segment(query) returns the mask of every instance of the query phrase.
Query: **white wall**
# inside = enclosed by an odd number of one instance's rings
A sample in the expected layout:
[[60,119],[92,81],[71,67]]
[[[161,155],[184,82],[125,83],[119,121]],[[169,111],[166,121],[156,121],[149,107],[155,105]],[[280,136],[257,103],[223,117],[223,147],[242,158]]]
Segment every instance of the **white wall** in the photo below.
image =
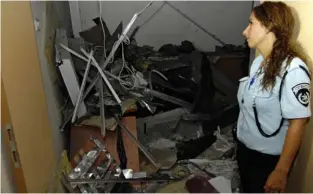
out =
[[[220,44],[182,16],[162,1],[156,1],[150,6],[136,22],[134,26],[144,24],[160,7],[160,10],[144,25],[141,28],[137,34],[137,40],[139,44],[146,44],[158,48],[164,44],[169,43],[178,44],[184,40],[189,40],[193,42],[197,48],[205,50],[214,50],[214,46]],[[251,11],[252,5],[252,1],[232,1],[228,2],[224,1],[174,1],[169,2],[186,14],[207,30],[215,35],[228,44],[242,45],[244,42],[242,32],[248,23],[249,16]],[[113,32],[119,23],[123,21],[124,28],[135,13],[139,11],[149,2],[141,1],[102,1],[102,16],[111,32]],[[94,25],[92,19],[99,16],[99,1],[78,1],[80,15],[72,16],[72,21],[80,17],[81,24],[73,24],[74,34],[78,34],[75,31],[75,26],[79,26],[82,30],[86,30]],[[77,9],[72,5],[70,9]]]

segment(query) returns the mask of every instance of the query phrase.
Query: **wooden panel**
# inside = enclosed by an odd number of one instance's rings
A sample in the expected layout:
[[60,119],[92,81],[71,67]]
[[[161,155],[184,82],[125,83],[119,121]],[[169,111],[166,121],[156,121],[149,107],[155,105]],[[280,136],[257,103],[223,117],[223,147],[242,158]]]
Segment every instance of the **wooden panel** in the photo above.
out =
[[17,146],[19,153],[22,169],[23,169],[27,192],[45,192],[51,178],[53,169],[55,166],[56,160],[52,142],[52,132],[50,126],[43,87],[42,78],[35,40],[34,27],[32,19],[30,2],[10,2],[1,2],[2,7],[1,12],[2,19],[1,56],[3,89],[6,93],[8,107],[11,118]]
[[[131,168],[135,172],[139,172],[139,159],[138,148],[136,144],[122,131],[122,133],[127,160],[127,168]],[[105,145],[109,147],[107,148],[112,150],[112,155],[117,159],[115,160],[119,161],[116,146],[117,138],[116,131],[113,137],[112,135],[111,138],[106,138],[105,141]],[[128,128],[133,135],[137,138],[136,118],[137,117],[124,117],[123,120],[124,125]]]
[[[103,140],[104,143],[108,150],[113,156],[116,160],[118,164],[119,162],[118,154],[116,147],[117,135],[116,131],[106,131],[106,137],[103,139],[100,133],[100,128],[94,127],[80,126],[82,127],[73,127],[71,130],[71,160],[81,148],[85,151],[89,150],[95,145],[88,141],[91,135]],[[140,172],[138,147],[123,131],[122,133],[125,150],[127,157],[127,168],[131,168],[135,172]],[[124,117],[123,122],[132,133],[136,138],[137,136],[136,121],[136,117]]]
[[[6,129],[6,125],[10,123],[11,123],[10,116],[8,110],[7,102],[6,98],[5,91],[2,90],[1,93],[1,132],[4,138],[3,137],[5,147],[7,150],[10,166],[10,170],[12,170],[13,176],[13,187],[15,187],[17,192],[22,193],[26,192],[26,187],[22,168],[16,168],[14,167],[13,158],[9,144],[9,136]],[[13,140],[15,139],[12,132],[11,134],[11,141],[15,141]],[[1,83],[1,87],[3,88],[2,81]],[[17,152],[18,154],[18,149]]]

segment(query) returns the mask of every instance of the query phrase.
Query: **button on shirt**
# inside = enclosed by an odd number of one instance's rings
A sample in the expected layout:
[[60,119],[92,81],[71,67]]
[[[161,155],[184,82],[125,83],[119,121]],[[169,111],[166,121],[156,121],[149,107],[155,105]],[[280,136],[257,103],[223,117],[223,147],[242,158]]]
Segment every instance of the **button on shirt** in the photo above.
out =
[[[291,61],[289,66],[285,69],[286,63],[286,59],[283,63],[283,67],[280,76],[277,76],[275,84],[272,90],[267,91],[262,89],[261,81],[263,76],[263,71],[259,67],[263,60],[263,56],[259,56],[254,61],[251,67],[249,76],[239,79],[240,83],[237,97],[239,102],[240,110],[237,126],[237,138],[249,148],[264,153],[274,155],[278,155],[281,153],[288,128],[288,119],[303,118],[311,117],[310,100],[310,79],[304,70],[299,67],[301,66],[308,70],[306,65],[301,59],[296,57]],[[258,116],[261,127],[266,134],[273,134],[279,127],[282,117],[285,118],[284,122],[278,134],[272,137],[264,137],[259,131],[256,124],[255,116],[253,110],[253,103],[254,101],[258,114]],[[281,102],[279,100],[279,91],[282,79],[282,77],[287,69],[288,72],[283,83]]]

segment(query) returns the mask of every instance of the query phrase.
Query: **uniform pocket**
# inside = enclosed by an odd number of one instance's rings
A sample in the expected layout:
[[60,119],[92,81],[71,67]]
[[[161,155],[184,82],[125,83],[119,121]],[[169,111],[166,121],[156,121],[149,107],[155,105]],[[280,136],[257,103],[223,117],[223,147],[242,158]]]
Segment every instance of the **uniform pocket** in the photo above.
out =
[[260,85],[258,88],[257,86],[255,93],[254,91],[254,95],[255,97],[264,98],[268,98],[275,97],[279,94],[275,91],[275,87],[273,90],[269,90],[263,89]]
[[254,95],[255,97],[264,98],[276,98],[278,96],[279,92],[279,88],[281,81],[281,79],[276,79],[276,82],[273,88],[271,89],[263,89],[263,87],[260,80],[262,79],[262,77],[256,80],[256,86],[254,90]]
[[256,106],[260,112],[264,114],[271,113],[278,114],[279,117],[280,115],[280,104],[278,96],[278,91],[276,88],[272,88],[274,89],[270,91],[265,90],[261,90],[263,89],[259,87],[257,92],[254,93],[255,102]]

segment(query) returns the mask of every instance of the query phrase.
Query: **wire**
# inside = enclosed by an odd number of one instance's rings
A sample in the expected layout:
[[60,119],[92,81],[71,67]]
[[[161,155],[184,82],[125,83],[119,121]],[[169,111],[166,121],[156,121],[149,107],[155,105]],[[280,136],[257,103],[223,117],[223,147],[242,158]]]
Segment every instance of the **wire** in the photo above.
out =
[[212,33],[208,31],[200,25],[193,20],[187,15],[185,14],[180,10],[167,1],[164,1],[165,3],[181,15],[195,25],[207,34],[220,43],[224,46],[226,46],[226,43],[222,41],[222,40]]
[[150,1],[142,10],[137,13],[139,17],[149,6],[151,6],[154,1]]
[[[122,42],[122,58],[123,62],[122,63],[122,67],[119,73],[119,76],[117,77],[121,78],[121,74],[124,69],[128,70],[128,73],[129,71],[133,79],[134,79],[136,79],[135,72],[132,71],[128,66],[127,62],[125,61],[124,52],[124,47]],[[128,86],[124,84],[119,81],[121,85],[124,89],[129,90],[133,89],[135,86],[135,80],[134,81],[134,82],[132,86],[130,87],[128,87]],[[129,40],[127,36],[127,39],[126,44],[128,45],[130,41]]]
[[136,27],[140,28],[142,27],[149,22],[164,6],[166,4],[163,2],[161,6],[147,19],[141,24]]
[[103,34],[103,50],[105,59],[107,58],[106,54],[105,41],[105,34],[102,18],[102,5],[101,0],[99,0],[99,17],[102,30]]
[[[156,73],[161,77],[167,81],[168,81],[167,77],[163,74],[157,70],[154,70],[154,69],[150,71],[149,74],[149,85],[151,90],[153,90],[152,81],[152,74],[153,72]],[[153,95],[151,95],[150,100],[151,102],[153,99]]]
[[[131,78],[134,79],[137,79],[135,75],[135,72],[129,68],[124,56],[124,44],[129,45],[130,43],[130,41],[128,37],[122,33],[123,34],[121,36],[119,33],[118,38],[119,40],[121,37],[122,36],[122,41],[121,45],[122,49],[122,67],[120,71],[119,70],[118,79],[120,86],[126,90],[130,90],[136,87],[136,85],[135,80],[133,82],[132,86],[130,87],[128,86],[129,84],[122,83],[121,80],[123,81],[125,81],[121,79],[123,70],[126,69],[130,74],[128,75],[133,77]],[[101,0],[99,0],[99,1],[100,21],[103,33],[104,39],[104,47],[103,45],[104,54],[105,58],[107,58],[105,48],[105,34],[103,25],[102,20],[102,11]],[[136,13],[132,20],[134,20],[142,14],[148,7],[152,5],[153,1],[150,1],[143,9]],[[112,58],[109,63],[113,63],[114,61],[114,52]],[[113,48],[115,47],[118,42],[118,40],[113,44]],[[128,27],[129,26],[125,27],[128,28]]]
[[66,108],[67,105],[69,101],[70,97],[71,96],[68,96],[63,106],[60,110],[61,113],[65,107]]
[[[122,67],[119,72],[117,77],[119,78],[118,80],[120,85],[126,90],[130,90],[137,86],[135,86],[135,80],[131,87],[129,87],[129,84],[122,83],[121,80],[123,81],[122,78],[132,76],[134,80],[135,78],[136,80],[135,72],[133,71],[129,68],[127,63],[125,59],[124,52],[124,44],[128,45],[130,44],[130,40],[129,39],[126,35],[122,35],[118,34],[118,37],[123,36],[122,43],[121,42],[122,52]],[[131,74],[124,76],[121,75],[124,69],[125,69]],[[114,61],[114,56],[113,54],[112,61]],[[117,44],[117,40],[114,44],[114,45]],[[111,70],[110,72],[112,72]]]
[[[131,24],[146,10],[149,6],[151,6],[154,1],[150,1],[143,9],[138,12],[137,11],[131,20],[130,23]],[[127,25],[122,34],[122,35],[119,35],[119,37],[120,39],[120,36],[123,36],[123,40],[121,41],[125,42],[125,44],[129,45],[130,41],[128,37],[127,38],[126,33],[124,36],[124,32],[129,30],[125,30],[131,28],[131,26],[132,25]],[[118,41],[117,41],[113,44],[113,48],[114,48]],[[113,53],[112,61],[114,61],[114,55]],[[126,40],[124,39],[125,37],[126,39]]]

